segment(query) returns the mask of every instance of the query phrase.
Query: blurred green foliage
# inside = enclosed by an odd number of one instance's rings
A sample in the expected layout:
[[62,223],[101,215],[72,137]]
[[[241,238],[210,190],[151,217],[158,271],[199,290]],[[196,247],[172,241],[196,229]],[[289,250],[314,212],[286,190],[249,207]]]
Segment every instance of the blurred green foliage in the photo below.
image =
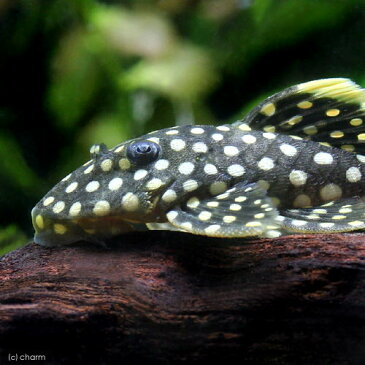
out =
[[32,206],[63,176],[88,159],[88,146],[102,141],[111,147],[121,141],[147,132],[176,124],[220,123],[233,121],[266,96],[293,84],[317,78],[336,76],[350,77],[365,86],[365,46],[363,30],[365,23],[365,5],[363,0],[334,1],[330,0],[160,0],[103,1],[99,0],[1,0],[0,5],[0,37],[1,43],[0,78],[0,254],[20,246],[31,238],[32,230],[29,216]]

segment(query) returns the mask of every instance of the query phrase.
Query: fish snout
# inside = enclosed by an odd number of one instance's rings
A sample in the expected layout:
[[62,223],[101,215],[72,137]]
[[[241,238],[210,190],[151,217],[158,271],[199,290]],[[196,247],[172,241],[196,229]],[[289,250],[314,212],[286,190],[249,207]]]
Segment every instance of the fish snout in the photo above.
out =
[[37,206],[32,209],[31,215],[32,219],[32,223],[35,231],[34,240],[35,243],[45,246],[56,246],[69,244],[74,242],[79,241],[85,238],[85,233],[75,224],[70,221],[59,219],[55,219],[50,217],[41,209]]

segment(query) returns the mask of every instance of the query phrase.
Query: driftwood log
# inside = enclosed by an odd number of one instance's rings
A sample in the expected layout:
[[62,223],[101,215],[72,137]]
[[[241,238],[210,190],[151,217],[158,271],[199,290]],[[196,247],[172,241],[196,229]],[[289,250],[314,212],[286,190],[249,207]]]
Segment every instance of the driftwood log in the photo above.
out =
[[0,262],[0,364],[7,363],[10,355],[43,355],[46,364],[199,364],[205,362],[235,364],[365,364],[365,234],[301,235],[252,241],[212,239],[175,232],[152,231],[123,236],[108,249],[82,244],[77,246],[48,249],[32,243],[3,257]]

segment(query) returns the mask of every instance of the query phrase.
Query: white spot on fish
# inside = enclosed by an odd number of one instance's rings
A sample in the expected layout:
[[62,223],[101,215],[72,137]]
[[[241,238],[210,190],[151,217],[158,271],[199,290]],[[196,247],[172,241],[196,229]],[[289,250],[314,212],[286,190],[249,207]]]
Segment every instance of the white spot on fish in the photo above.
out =
[[188,175],[192,173],[195,167],[193,163],[189,162],[184,162],[179,165],[178,170],[181,174]]
[[233,146],[225,146],[224,149],[224,153],[226,156],[231,157],[235,156],[239,154],[239,151],[237,147]]
[[117,177],[117,178],[112,179],[109,183],[108,186],[109,189],[113,191],[117,190],[122,186],[123,182],[123,180],[122,179]]
[[200,201],[197,197],[193,197],[189,199],[186,204],[187,206],[188,207],[193,209],[199,206],[200,202]]
[[322,200],[327,201],[335,200],[340,198],[342,195],[342,190],[338,185],[331,183],[323,187],[320,191],[320,195],[322,199]]
[[359,168],[355,167],[350,167],[346,172],[346,177],[348,181],[353,183],[361,180],[362,175]]
[[169,162],[169,161],[165,159],[161,159],[157,161],[154,166],[157,170],[164,170],[168,168],[170,163]]
[[205,132],[203,128],[195,127],[197,128],[193,128],[189,131],[193,134],[203,134]]
[[190,192],[196,190],[198,187],[198,182],[195,180],[191,179],[186,181],[183,183],[183,189],[188,192]]
[[332,164],[333,160],[333,156],[329,153],[324,152],[320,152],[316,154],[315,154],[313,158],[314,162],[315,162],[320,165],[323,165]]
[[84,170],[84,172],[82,173],[87,174],[88,174],[92,172],[94,168],[94,164],[93,164],[89,166]]
[[125,194],[125,195],[122,199],[122,207],[127,211],[135,211],[138,209],[139,205],[139,201],[138,196],[130,192],[129,192]]
[[296,155],[297,154],[297,150],[294,146],[287,144],[282,144],[280,147],[281,152],[287,156],[292,157]]
[[263,157],[258,163],[258,167],[262,170],[267,171],[273,169],[275,165],[274,166],[274,161],[270,158],[266,157]]
[[184,149],[186,145],[185,141],[181,139],[173,139],[170,143],[170,145],[171,149],[177,152],[178,152]]
[[230,131],[230,128],[226,126],[219,126],[215,128],[218,130],[223,131]]
[[81,210],[82,205],[81,204],[80,202],[76,202],[72,204],[69,210],[69,215],[73,217],[78,216]]
[[208,234],[213,234],[217,232],[221,227],[220,225],[216,224],[215,225],[211,225],[205,228],[205,232]]
[[295,186],[301,186],[305,184],[308,176],[306,172],[299,170],[292,170],[289,175],[289,179],[291,183]]
[[101,184],[97,181],[92,181],[90,182],[86,185],[85,190],[88,192],[93,192],[99,189],[100,185]]
[[161,179],[157,178],[154,178],[147,182],[146,187],[147,190],[151,191],[159,189],[163,184],[163,181]]
[[223,135],[218,133],[214,133],[213,135],[212,133],[212,138],[216,141],[221,141],[224,137]]
[[247,134],[243,136],[241,137],[243,138],[241,138],[243,142],[247,144],[251,144],[255,143],[257,139],[253,135]]
[[194,152],[199,153],[206,153],[208,150],[208,148],[206,144],[202,142],[198,142],[194,144],[192,148]]
[[65,206],[65,202],[61,201],[58,201],[53,207],[53,212],[57,214],[64,210]]
[[168,219],[168,220],[173,221],[175,220],[178,215],[178,212],[173,210],[171,211],[169,211],[166,215]]
[[245,172],[245,168],[242,166],[238,164],[232,164],[234,165],[230,165],[227,169],[228,174],[234,177],[238,177],[242,176]]
[[53,203],[55,199],[53,196],[49,196],[51,197],[46,198],[43,203],[44,206],[47,206]]
[[168,189],[161,197],[164,202],[169,203],[175,201],[177,199],[177,195],[175,191],[171,189]]
[[137,181],[142,179],[147,176],[148,173],[147,170],[141,169],[139,170],[137,170],[134,175],[134,180],[138,180]]
[[204,167],[204,172],[209,175],[212,175],[217,174],[218,170],[217,170],[216,166],[215,166],[211,164],[206,164]]
[[78,183],[76,182],[71,183],[70,186],[69,184],[65,190],[66,193],[70,193],[74,191],[75,191],[78,186]]
[[206,221],[210,219],[212,215],[213,214],[208,211],[202,211],[198,216],[199,219],[203,221]]
[[113,166],[113,161],[110,159],[106,159],[102,161],[100,165],[101,169],[105,172],[107,172],[111,170]]
[[108,214],[110,210],[110,205],[108,201],[104,200],[101,200],[95,203],[93,210],[94,214],[98,216],[104,216]]

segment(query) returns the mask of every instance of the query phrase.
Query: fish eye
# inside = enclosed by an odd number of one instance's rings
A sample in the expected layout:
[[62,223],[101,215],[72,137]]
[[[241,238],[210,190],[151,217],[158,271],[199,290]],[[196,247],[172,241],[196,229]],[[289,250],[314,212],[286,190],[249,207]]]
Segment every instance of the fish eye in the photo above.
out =
[[126,153],[129,160],[136,165],[145,165],[151,162],[156,160],[160,152],[161,148],[158,144],[150,141],[141,141],[130,144],[128,147]]

